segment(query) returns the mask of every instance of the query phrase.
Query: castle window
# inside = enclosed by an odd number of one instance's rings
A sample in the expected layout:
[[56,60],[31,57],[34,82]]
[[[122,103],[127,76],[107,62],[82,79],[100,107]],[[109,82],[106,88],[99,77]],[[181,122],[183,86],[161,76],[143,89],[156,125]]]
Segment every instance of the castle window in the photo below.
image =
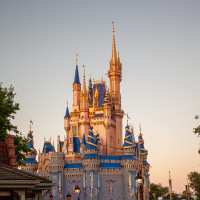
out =
[[111,148],[113,145],[113,138],[111,134],[110,140]]
[[118,140],[118,145],[119,143],[119,138]]

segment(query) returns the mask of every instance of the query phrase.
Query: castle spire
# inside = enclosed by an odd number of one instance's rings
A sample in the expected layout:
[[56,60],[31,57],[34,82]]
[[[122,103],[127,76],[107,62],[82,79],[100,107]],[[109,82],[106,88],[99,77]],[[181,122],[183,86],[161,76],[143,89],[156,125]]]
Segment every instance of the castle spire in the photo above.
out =
[[111,62],[111,66],[114,65],[114,67],[117,63],[117,58],[116,49],[115,40],[114,31],[115,33],[114,28],[114,22],[112,22],[113,24],[113,37],[112,50]]
[[79,77],[78,67],[77,60],[78,60],[77,57],[78,56],[76,53],[76,67],[75,71],[74,84],[76,83],[80,84]]

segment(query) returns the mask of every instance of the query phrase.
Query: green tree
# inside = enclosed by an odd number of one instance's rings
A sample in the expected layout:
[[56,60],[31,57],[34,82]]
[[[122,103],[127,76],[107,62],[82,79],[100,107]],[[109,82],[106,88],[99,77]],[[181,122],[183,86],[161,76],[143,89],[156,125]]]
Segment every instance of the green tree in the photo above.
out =
[[199,173],[195,171],[194,172],[190,172],[188,175],[188,178],[190,182],[190,186],[193,190],[195,195],[197,196],[197,199],[200,199],[200,173]]
[[20,108],[19,107],[19,103],[14,102],[14,98],[16,94],[15,92],[14,94],[14,88],[11,84],[10,88],[4,88],[2,87],[2,83],[0,83],[0,141],[4,141],[4,139],[8,134],[8,132],[12,131],[15,133],[14,144],[16,147],[15,153],[17,156],[17,161],[19,164],[19,166],[24,165],[23,163],[23,159],[26,160],[25,155],[24,157],[23,152],[26,153],[31,150],[29,148],[27,145],[27,141],[29,141],[24,137],[22,135],[17,129],[17,126],[14,126],[10,121],[15,119],[16,110],[17,112]]
[[167,192],[168,194],[169,189],[168,191],[168,187],[163,187],[161,183],[158,184],[152,183],[150,185],[150,199],[157,199],[159,197],[164,197]]

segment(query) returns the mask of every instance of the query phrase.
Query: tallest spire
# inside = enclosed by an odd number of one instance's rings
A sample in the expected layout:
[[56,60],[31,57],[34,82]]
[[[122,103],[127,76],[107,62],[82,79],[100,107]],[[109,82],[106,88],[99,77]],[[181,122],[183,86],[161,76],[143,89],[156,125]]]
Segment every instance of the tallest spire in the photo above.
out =
[[78,66],[77,61],[78,59],[77,58],[78,54],[76,52],[76,67],[75,71],[74,84],[76,83],[80,84],[79,77]]
[[115,33],[114,28],[114,22],[112,22],[113,24],[113,37],[112,50],[111,63],[111,65],[116,65],[117,63],[117,56],[116,51],[115,38],[114,31]]

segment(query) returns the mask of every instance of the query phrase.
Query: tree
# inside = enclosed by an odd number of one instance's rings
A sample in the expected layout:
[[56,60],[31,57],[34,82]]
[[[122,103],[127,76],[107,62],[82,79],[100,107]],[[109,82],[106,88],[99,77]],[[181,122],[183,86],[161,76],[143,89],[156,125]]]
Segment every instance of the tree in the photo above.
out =
[[188,175],[188,179],[190,180],[190,186],[194,191],[194,193],[197,197],[197,199],[200,199],[200,173],[199,173],[195,171],[194,172],[190,172]]
[[8,132],[12,131],[16,134],[14,140],[14,144],[16,147],[15,153],[17,156],[17,161],[19,164],[19,166],[24,165],[23,163],[23,159],[26,160],[26,158],[23,154],[23,152],[26,153],[30,151],[29,147],[27,146],[27,142],[28,140],[24,137],[22,135],[17,129],[17,126],[14,126],[10,121],[15,119],[16,110],[17,112],[20,108],[19,107],[19,103],[14,102],[14,98],[16,94],[15,92],[14,94],[14,87],[11,85],[9,89],[5,87],[5,88],[2,87],[2,83],[0,83],[0,141],[4,141],[4,139],[8,134]]
[[168,187],[163,187],[161,183],[158,184],[152,183],[150,185],[150,199],[155,199],[155,198],[157,199],[158,197],[162,197],[166,196],[164,194],[168,193],[169,190]]

